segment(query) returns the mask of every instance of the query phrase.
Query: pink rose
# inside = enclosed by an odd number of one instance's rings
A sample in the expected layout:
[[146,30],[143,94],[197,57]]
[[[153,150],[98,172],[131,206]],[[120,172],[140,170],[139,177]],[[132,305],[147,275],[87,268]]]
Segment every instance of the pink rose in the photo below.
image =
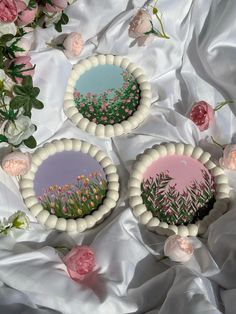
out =
[[18,12],[18,18],[16,22],[18,26],[22,26],[27,25],[33,22],[36,16],[38,8],[38,7],[37,3],[34,8],[32,8],[28,9],[26,5],[23,1],[17,0],[16,1]]
[[63,11],[67,6],[68,5],[67,0],[52,0],[52,5],[51,5],[48,3],[46,3],[45,7],[47,11],[51,13],[55,13]]
[[[13,60],[14,65],[23,65],[21,69],[19,70],[21,75],[28,76],[33,76],[34,72],[35,71],[31,62],[31,60],[30,56],[20,56],[22,57],[18,57]],[[15,77],[17,83],[21,83],[22,82],[23,78],[19,77]]]
[[214,118],[214,114],[215,114],[213,109],[209,104],[204,101],[200,101],[196,103],[195,103],[192,108],[190,112],[189,117],[197,126],[201,132],[202,131],[207,130],[209,126],[209,124]]
[[65,54],[68,58],[73,57],[79,56],[83,48],[84,43],[82,38],[81,34],[76,32],[72,32],[66,37],[63,43],[64,51]]
[[14,0],[1,0],[0,3],[0,22],[7,23],[13,22],[16,20],[17,16],[17,9],[16,4]]
[[137,40],[139,46],[143,46],[147,41],[152,39],[152,36],[147,35],[144,33],[150,32],[152,29],[151,18],[149,14],[144,10],[139,10],[135,16],[134,16],[129,25],[129,31],[128,29],[129,35],[132,38],[138,39]]
[[179,262],[185,262],[189,261],[193,253],[193,247],[191,241],[186,237],[182,237],[179,235],[173,235],[169,237],[168,237],[165,243],[164,248],[164,252],[165,256],[169,257],[172,261]]
[[8,175],[13,176],[24,175],[29,171],[31,163],[31,159],[30,154],[27,153],[25,154],[19,151],[15,151],[5,156],[2,161],[2,167],[3,169]]
[[16,46],[21,49],[23,50],[21,51],[17,51],[13,54],[15,54],[15,57],[19,57],[26,56],[28,53],[31,47],[31,41],[28,37],[28,34],[27,34],[20,38],[21,39],[17,42]]
[[226,169],[235,170],[236,170],[236,144],[232,144],[234,145],[228,145],[224,148],[223,157],[219,159],[220,165],[221,167]]
[[64,262],[67,267],[68,272],[71,278],[75,280],[83,280],[86,275],[93,271],[93,270],[95,266],[95,255],[93,251],[87,246],[75,246],[63,259]]

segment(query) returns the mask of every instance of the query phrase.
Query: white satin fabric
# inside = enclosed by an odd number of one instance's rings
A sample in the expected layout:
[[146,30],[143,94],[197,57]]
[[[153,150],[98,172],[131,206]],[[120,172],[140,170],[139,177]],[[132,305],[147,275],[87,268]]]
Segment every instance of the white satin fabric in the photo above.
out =
[[[79,0],[67,10],[71,22],[63,28],[64,33],[79,31],[86,42],[84,50],[78,60],[68,60],[62,52],[53,50],[45,44],[59,35],[53,28],[36,30],[32,57],[37,66],[34,78],[35,85],[41,87],[40,98],[45,104],[44,110],[33,112],[33,120],[38,126],[36,137],[39,145],[56,138],[79,138],[95,144],[108,153],[118,167],[121,185],[119,205],[100,226],[81,234],[69,234],[46,230],[36,222],[24,206],[16,180],[9,177],[0,169],[0,217],[7,217],[16,211],[24,209],[32,220],[30,231],[13,231],[10,236],[0,239],[0,314],[81,314],[94,313],[109,314],[136,313],[161,314],[236,313],[236,184],[236,172],[227,171],[232,189],[231,200],[231,210],[212,225],[204,238],[194,238],[194,255],[190,262],[183,265],[166,260],[158,261],[163,252],[163,245],[166,238],[147,231],[145,227],[139,225],[133,215],[127,201],[127,182],[134,159],[146,148],[164,141],[179,141],[192,144],[199,144],[218,158],[222,152],[215,145],[207,143],[207,137],[213,135],[216,140],[223,144],[236,142],[236,65],[235,58],[236,36],[236,0],[175,0],[158,0],[159,9],[162,13],[166,33],[170,36],[170,40],[156,38],[146,48],[132,44],[132,39],[128,37],[128,24],[134,13],[147,2],[140,0]],[[109,140],[98,139],[79,130],[64,115],[62,107],[64,90],[73,64],[94,53],[107,53],[126,56],[144,69],[152,84],[153,102],[150,114],[141,126],[128,135]],[[61,245],[72,246],[77,243],[91,245],[97,256],[96,270],[87,280],[80,284],[74,282],[67,275],[63,263],[52,247]],[[215,122],[209,130],[201,133],[186,116],[193,102],[203,99],[213,105],[225,99],[235,100],[234,104],[225,107],[217,113]]]

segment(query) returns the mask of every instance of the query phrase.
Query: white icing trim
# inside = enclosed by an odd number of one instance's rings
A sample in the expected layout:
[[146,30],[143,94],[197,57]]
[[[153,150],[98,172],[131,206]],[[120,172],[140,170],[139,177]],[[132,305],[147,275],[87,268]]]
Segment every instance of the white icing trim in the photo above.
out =
[[[230,189],[228,185],[228,181],[221,168],[217,167],[215,163],[213,162],[209,153],[205,152],[199,147],[195,147],[189,144],[177,143],[165,143],[167,144],[155,145],[152,148],[146,149],[144,153],[138,157],[134,165],[129,181],[128,193],[129,199],[129,203],[133,210],[133,214],[138,218],[140,223],[146,225],[151,230],[162,235],[178,234],[182,236],[196,236],[205,233],[209,225],[228,210],[228,205]],[[188,156],[200,161],[209,170],[215,181],[216,187],[215,198],[216,200],[209,214],[202,220],[197,221],[195,224],[191,224],[184,226],[169,225],[164,222],[160,222],[157,218],[153,216],[151,212],[147,210],[146,206],[143,202],[141,195],[141,185],[144,173],[147,167],[151,165],[152,162],[164,156],[172,155],[175,154]]]
[[[113,164],[111,159],[102,151],[97,147],[86,142],[75,139],[62,139],[60,140],[55,140],[50,143],[45,144],[42,148],[38,148],[32,155],[32,165],[30,170],[26,175],[22,176],[20,183],[20,188],[22,196],[26,205],[34,216],[35,216],[40,223],[45,225],[48,229],[56,229],[62,231],[72,232],[73,231],[82,232],[89,228],[91,228],[95,225],[104,220],[104,219],[111,211],[115,207],[119,197],[119,179],[116,168]],[[38,201],[34,189],[34,184],[33,180],[38,168],[44,160],[55,153],[65,151],[80,151],[89,155],[98,161],[103,168],[106,175],[107,183],[107,192],[106,197],[101,205],[92,213],[83,218],[71,219],[57,218],[57,216],[51,214],[47,211],[43,209],[42,205]]]
[[[99,55],[97,56],[93,56],[81,61],[74,66],[67,84],[66,92],[64,98],[64,111],[67,117],[77,126],[84,131],[88,132],[88,133],[102,138],[106,137],[108,138],[118,136],[127,133],[136,128],[141,124],[148,114],[149,109],[151,105],[151,86],[143,72],[143,70],[133,63],[132,63],[126,58],[120,56],[106,55]],[[120,124],[110,125],[104,125],[91,122],[80,114],[75,106],[74,97],[73,93],[75,84],[81,75],[93,67],[105,64],[109,64],[119,66],[124,69],[125,69],[133,75],[139,84],[141,95],[140,103],[135,113],[126,120],[122,121]]]

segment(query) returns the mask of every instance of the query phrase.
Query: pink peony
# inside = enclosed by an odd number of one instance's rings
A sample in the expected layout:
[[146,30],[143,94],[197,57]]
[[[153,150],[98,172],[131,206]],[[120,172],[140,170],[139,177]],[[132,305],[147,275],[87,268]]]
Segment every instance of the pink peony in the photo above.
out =
[[76,32],[71,32],[73,33],[68,34],[63,43],[64,51],[65,55],[69,58],[75,57],[80,55],[84,45],[83,40],[81,34]]
[[13,22],[16,20],[17,16],[17,9],[16,4],[14,0],[1,0],[0,3],[0,22],[7,23]]
[[196,124],[200,131],[208,130],[209,124],[214,118],[214,111],[212,107],[207,103],[204,101],[200,101],[196,103],[195,103],[192,108],[189,115],[190,119]]
[[19,151],[15,151],[5,156],[2,161],[2,167],[5,172],[9,175],[13,176],[24,175],[29,171],[31,163],[31,159],[30,154],[27,153],[25,154]]
[[86,275],[93,271],[93,270],[95,266],[95,255],[93,251],[87,246],[75,246],[63,259],[64,262],[67,267],[68,272],[71,278],[75,280],[83,280]]
[[45,7],[46,11],[50,12],[51,13],[57,13],[63,11],[67,6],[68,5],[67,0],[52,0],[52,5],[51,5],[48,3],[46,3]]
[[232,170],[236,170],[236,144],[232,144],[234,145],[227,145],[224,149],[223,156],[224,157],[220,158],[220,166],[223,168]]
[[151,18],[149,14],[144,10],[139,10],[135,16],[134,16],[129,25],[129,31],[128,29],[129,35],[132,39],[133,38],[137,39],[138,45],[141,46],[145,45],[146,42],[151,39],[151,36],[144,34],[151,31],[152,29]]
[[[23,65],[23,66],[20,70],[22,75],[27,76],[33,76],[34,72],[33,65],[32,65],[30,56],[21,56],[23,57],[18,57],[13,60],[14,64],[17,65]],[[17,82],[17,83],[21,83],[23,79],[21,77],[17,77],[15,78]]]
[[183,237],[179,235],[173,235],[169,237],[168,237],[165,243],[164,248],[164,252],[165,256],[169,257],[172,261],[179,262],[185,262],[189,261],[193,253],[193,247],[191,242],[187,237]]
[[22,26],[27,25],[33,22],[36,16],[38,9],[38,5],[36,4],[34,8],[30,8],[29,10],[24,2],[25,1],[17,0],[16,1],[18,12],[18,18],[16,22],[16,23],[18,26]]

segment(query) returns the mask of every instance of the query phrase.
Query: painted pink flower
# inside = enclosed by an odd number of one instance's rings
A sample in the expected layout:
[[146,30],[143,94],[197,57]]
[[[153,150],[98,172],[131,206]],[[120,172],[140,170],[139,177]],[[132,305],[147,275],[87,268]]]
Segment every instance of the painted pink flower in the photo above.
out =
[[123,111],[128,112],[129,112],[129,109],[127,108]]
[[110,123],[113,124],[116,122],[112,119],[111,121],[110,119]]
[[67,268],[67,270],[70,276],[73,280],[78,281],[82,280],[86,277],[85,276],[92,272],[95,266],[95,254],[92,250],[92,249],[87,246],[75,246],[68,254],[67,253],[63,259],[63,261]]
[[16,0],[16,2],[18,13],[18,17],[16,23],[18,26],[22,26],[27,25],[33,22],[36,16],[38,10],[38,6],[36,3],[34,8],[27,8],[27,7],[24,1],[18,0]]
[[2,167],[3,169],[8,175],[13,176],[24,175],[29,171],[31,163],[31,159],[30,154],[25,153],[25,154],[19,151],[15,151],[5,156],[2,161]]
[[90,98],[91,97],[91,93],[89,91],[86,95],[87,98]]
[[95,117],[94,119],[93,117],[92,122],[97,123],[97,119]]
[[83,202],[86,202],[87,200],[87,198],[83,196],[82,199]]
[[220,166],[223,168],[232,170],[236,170],[236,144],[232,144],[234,145],[227,145],[224,149],[223,156],[224,157],[220,158]]
[[83,48],[84,44],[81,34],[77,32],[73,32],[69,34],[68,34],[63,42],[64,51],[65,55],[69,58],[71,58],[79,56]]
[[[30,56],[21,56],[23,57],[18,57],[13,60],[14,65],[22,65],[22,68],[19,70],[22,75],[27,76],[33,76],[34,72],[34,70],[33,65],[32,65]],[[16,79],[17,83],[21,83],[23,79],[24,78],[18,77],[14,78]]]
[[133,85],[132,88],[132,90],[136,90],[136,85]]
[[17,9],[16,4],[14,0],[1,0],[0,3],[0,22],[6,23],[10,23],[15,21],[17,17]]
[[192,255],[194,250],[191,242],[187,237],[183,237],[178,235],[174,235],[169,237],[168,237],[165,243],[164,248],[164,254],[172,260],[178,262],[185,262],[189,261]]
[[102,116],[101,119],[102,121],[106,121],[107,119],[107,117],[106,116]]
[[91,106],[89,106],[89,110],[90,112],[94,112],[94,108]]
[[53,13],[55,13],[63,11],[67,6],[68,5],[67,0],[51,0],[52,5],[48,3],[46,3],[45,8],[48,12]]
[[75,91],[73,95],[75,96],[73,97],[77,97],[75,98],[80,97],[80,92],[79,91]]
[[214,113],[215,114],[213,109],[209,104],[204,101],[200,101],[196,103],[195,103],[192,108],[190,112],[189,117],[196,125],[199,129],[201,131],[207,130],[211,121],[213,121],[214,117]]

